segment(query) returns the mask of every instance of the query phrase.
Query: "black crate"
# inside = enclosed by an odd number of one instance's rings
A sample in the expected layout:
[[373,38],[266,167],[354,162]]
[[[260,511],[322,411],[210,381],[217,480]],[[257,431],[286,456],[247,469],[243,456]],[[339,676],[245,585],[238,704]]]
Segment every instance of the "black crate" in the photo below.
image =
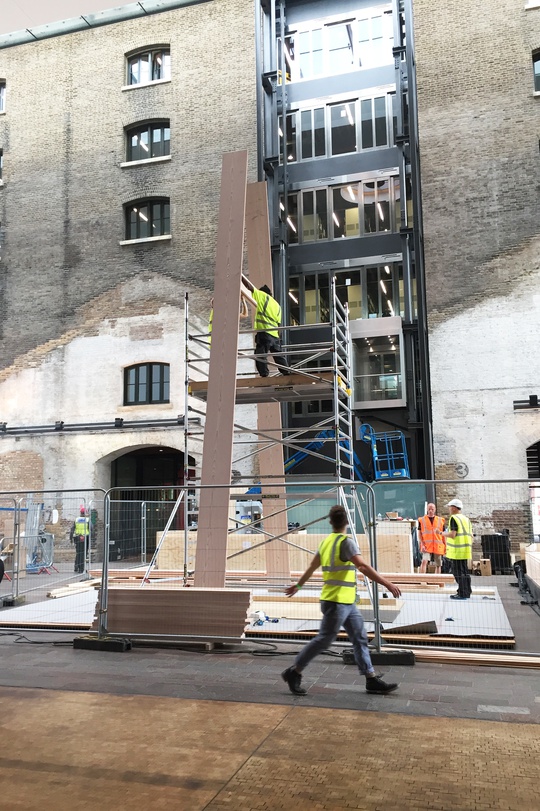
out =
[[494,533],[496,534],[481,535],[482,557],[490,560],[493,574],[499,573],[504,574],[512,573],[512,568],[510,554],[510,541],[508,533]]

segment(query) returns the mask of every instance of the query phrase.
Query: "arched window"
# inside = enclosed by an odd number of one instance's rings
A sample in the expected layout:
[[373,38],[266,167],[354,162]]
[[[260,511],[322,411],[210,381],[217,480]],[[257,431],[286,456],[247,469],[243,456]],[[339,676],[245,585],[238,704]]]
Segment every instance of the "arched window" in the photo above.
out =
[[167,46],[159,46],[155,48],[150,48],[139,51],[127,57],[127,85],[143,85],[159,81],[171,80],[171,69],[170,48]]
[[169,198],[152,198],[135,201],[125,206],[125,226],[126,240],[146,239],[170,234],[170,203]]
[[124,405],[132,405],[158,403],[169,403],[169,381],[170,369],[169,364],[151,362],[139,364],[125,368],[124,373]]
[[130,162],[168,156],[170,153],[170,124],[169,120],[165,120],[133,126],[126,130],[126,160]]

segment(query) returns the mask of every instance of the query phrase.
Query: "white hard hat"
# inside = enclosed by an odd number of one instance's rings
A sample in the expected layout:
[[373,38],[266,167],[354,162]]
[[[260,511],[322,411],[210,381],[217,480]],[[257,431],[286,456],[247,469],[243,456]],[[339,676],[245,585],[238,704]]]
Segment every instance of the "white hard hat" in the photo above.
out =
[[463,503],[460,499],[456,498],[455,498],[450,501],[449,501],[447,505],[448,507],[453,506],[454,506],[460,510],[464,509],[463,508]]

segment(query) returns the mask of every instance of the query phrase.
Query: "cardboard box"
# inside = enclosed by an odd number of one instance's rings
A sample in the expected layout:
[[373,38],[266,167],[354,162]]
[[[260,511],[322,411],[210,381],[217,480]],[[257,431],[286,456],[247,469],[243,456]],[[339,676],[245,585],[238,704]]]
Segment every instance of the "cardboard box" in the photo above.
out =
[[427,566],[427,573],[434,574],[436,569],[436,567],[434,563],[430,562]]
[[481,559],[479,562],[481,576],[492,576],[492,570],[491,563],[490,559]]

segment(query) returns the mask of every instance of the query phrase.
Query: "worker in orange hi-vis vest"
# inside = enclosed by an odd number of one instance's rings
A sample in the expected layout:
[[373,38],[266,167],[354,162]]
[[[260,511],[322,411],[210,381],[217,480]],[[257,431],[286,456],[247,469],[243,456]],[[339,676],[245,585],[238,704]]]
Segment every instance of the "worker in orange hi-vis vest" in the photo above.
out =
[[443,533],[445,524],[444,518],[436,516],[436,505],[430,502],[427,506],[427,514],[418,519],[418,530],[420,546],[422,557],[420,572],[425,574],[427,570],[427,566],[433,554],[436,574],[441,574],[442,557],[445,553],[446,549],[446,545]]

